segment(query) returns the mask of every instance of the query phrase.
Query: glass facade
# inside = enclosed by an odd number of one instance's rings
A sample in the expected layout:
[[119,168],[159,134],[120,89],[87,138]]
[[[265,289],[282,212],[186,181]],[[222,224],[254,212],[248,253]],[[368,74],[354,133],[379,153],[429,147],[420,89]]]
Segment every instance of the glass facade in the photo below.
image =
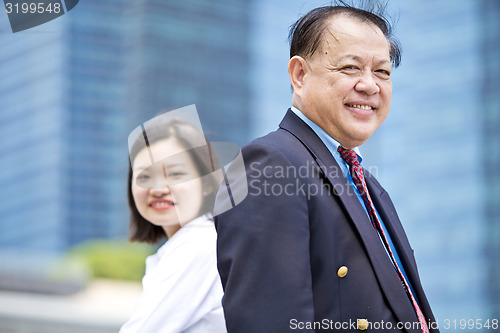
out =
[[127,214],[125,197],[127,164],[126,163],[126,127],[130,111],[126,107],[126,62],[129,51],[127,41],[128,28],[126,24],[127,18],[122,1],[108,1],[104,2],[91,1],[81,3],[64,18],[65,31],[62,43],[65,53],[62,60],[66,67],[62,70],[65,80],[64,85],[58,88],[64,92],[64,125],[62,134],[64,138],[62,150],[64,172],[63,189],[65,196],[60,204],[63,211],[62,222],[66,249],[91,238],[107,238],[126,235]]
[[[288,28],[300,15],[325,3],[320,1],[284,0],[224,0],[213,2],[198,0],[80,1],[71,12],[49,23],[15,34],[11,33],[6,14],[0,16],[0,134],[0,255],[31,253],[63,253],[71,247],[88,239],[126,237],[128,216],[126,185],[128,162],[127,137],[131,130],[161,111],[196,104],[205,131],[209,139],[243,144],[276,128],[292,99],[286,65],[289,59],[287,38]],[[388,11],[397,19],[396,32],[403,46],[403,63],[393,74],[393,96],[391,112],[385,123],[361,149],[366,164],[391,195],[415,252],[422,280],[438,320],[500,318],[500,111],[497,92],[500,88],[500,4],[496,1],[436,0],[430,6],[418,1],[391,0]]]
[[44,25],[16,34],[11,33],[6,19],[0,41],[5,46],[0,54],[0,72],[4,78],[0,84],[1,104],[0,146],[3,169],[0,179],[1,193],[0,212],[5,218],[0,223],[0,248],[7,248],[60,253],[85,240],[96,238],[127,237],[128,210],[126,200],[126,181],[128,166],[127,136],[131,130],[161,111],[196,104],[209,138],[243,143],[248,140],[249,79],[248,18],[247,1],[222,1],[210,4],[199,0],[182,1],[146,1],[84,1],[68,14]]
[[130,103],[133,113],[137,115],[135,125],[149,119],[162,110],[175,109],[195,103],[205,131],[211,139],[219,141],[230,141],[242,144],[249,138],[249,111],[250,91],[249,68],[250,55],[249,42],[249,6],[247,1],[231,1],[227,0],[209,3],[200,0],[174,1],[151,0],[138,2],[131,6],[129,16],[131,31],[129,36],[130,54],[128,66]]
[[[380,181],[391,194],[415,251],[421,277],[438,320],[487,318],[488,307],[484,294],[488,262],[483,255],[485,223],[485,216],[483,206],[481,165],[470,153],[481,148],[480,99],[482,76],[480,69],[480,54],[477,48],[481,24],[480,13],[476,3],[457,1],[453,5],[445,1],[439,1],[428,7],[415,2],[409,3],[400,1],[392,3],[394,12],[400,16],[396,32],[403,46],[403,59],[401,67],[394,72],[392,109],[387,120],[365,149],[371,163],[378,167]],[[476,274],[470,274],[472,266]]]
[[62,248],[64,241],[62,236],[63,222],[60,201],[63,196],[62,181],[63,168],[60,163],[62,159],[61,148],[64,141],[62,137],[64,108],[62,103],[63,95],[61,88],[64,78],[60,69],[62,65],[60,61],[64,51],[62,45],[63,34],[59,22],[53,21],[40,32],[12,34],[6,15],[1,22],[0,42],[3,47],[0,53],[0,130],[0,162],[2,166],[0,176],[0,244],[3,254],[12,249],[21,249],[26,251],[43,249],[53,251]]
[[500,103],[498,99],[498,92],[500,88],[500,39],[500,2],[483,0],[479,7],[482,23],[481,32],[482,38],[480,47],[482,67],[481,71],[483,78],[481,87],[482,133],[482,158],[483,162],[482,171],[483,196],[485,208],[486,228],[484,234],[486,247],[485,256],[488,262],[488,274],[485,294],[491,307],[491,317],[500,318],[500,193],[500,177],[498,171],[500,167]]

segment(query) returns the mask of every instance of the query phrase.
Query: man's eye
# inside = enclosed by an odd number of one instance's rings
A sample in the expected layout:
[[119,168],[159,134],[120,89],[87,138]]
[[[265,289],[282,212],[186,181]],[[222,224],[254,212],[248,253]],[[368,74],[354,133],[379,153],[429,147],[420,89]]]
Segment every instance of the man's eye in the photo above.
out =
[[149,175],[142,174],[138,176],[137,179],[141,179],[142,180],[151,178],[149,176]]
[[391,76],[391,72],[387,70],[381,69],[382,70],[378,70],[375,72],[382,74],[382,75],[390,77]]
[[345,66],[341,69],[343,70],[352,71],[352,70],[356,70],[359,68],[356,66],[352,65],[349,65]]

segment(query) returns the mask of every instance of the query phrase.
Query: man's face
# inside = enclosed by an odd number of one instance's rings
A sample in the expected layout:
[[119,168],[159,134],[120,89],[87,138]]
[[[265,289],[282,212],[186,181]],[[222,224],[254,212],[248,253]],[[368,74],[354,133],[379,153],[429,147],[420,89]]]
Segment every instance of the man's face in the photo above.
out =
[[303,86],[297,92],[301,102],[300,108],[305,115],[323,129],[346,148],[354,148],[364,143],[382,123],[389,113],[392,91],[392,84],[390,78],[392,67],[389,52],[389,43],[379,28],[371,24],[362,22],[347,16],[336,16],[329,22],[328,29],[323,32],[322,43],[314,55],[306,60],[307,69],[303,77]]

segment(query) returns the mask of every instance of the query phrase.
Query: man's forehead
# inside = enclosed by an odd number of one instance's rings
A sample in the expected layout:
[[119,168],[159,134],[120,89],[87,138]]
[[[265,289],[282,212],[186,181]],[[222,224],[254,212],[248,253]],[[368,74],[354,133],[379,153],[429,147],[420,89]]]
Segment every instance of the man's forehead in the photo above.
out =
[[[321,34],[320,48],[323,52],[332,51],[335,53],[340,49],[357,43],[369,47],[374,50],[379,49],[387,52],[387,57],[383,56],[380,62],[390,62],[389,56],[390,44],[386,37],[380,29],[372,23],[364,21],[344,15],[337,15],[328,21]],[[344,58],[350,57],[354,60],[359,60],[357,54],[346,54],[342,55],[338,54]]]
[[346,42],[354,38],[367,38],[374,39],[372,38],[382,39],[386,42],[389,43],[386,37],[380,28],[370,21],[362,20],[358,18],[343,14],[338,14],[328,19],[320,36],[321,42],[331,43],[332,42],[340,43],[342,41]]
[[333,29],[348,35],[353,27],[369,27],[375,32],[383,36],[384,35],[381,29],[373,22],[366,19],[362,19],[345,13],[339,13],[328,18],[325,23],[328,28]]

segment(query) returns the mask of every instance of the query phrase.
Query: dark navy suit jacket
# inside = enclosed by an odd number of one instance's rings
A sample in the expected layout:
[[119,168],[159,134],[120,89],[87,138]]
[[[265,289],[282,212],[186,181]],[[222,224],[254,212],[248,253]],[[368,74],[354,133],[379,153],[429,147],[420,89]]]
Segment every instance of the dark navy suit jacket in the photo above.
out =
[[[419,327],[398,329],[398,323],[408,326],[419,321],[391,262],[376,232],[347,179],[329,151],[313,130],[289,110],[282,121],[278,130],[253,141],[242,149],[247,174],[234,182],[248,182],[248,195],[238,206],[216,217],[218,267],[225,293],[223,303],[228,333],[254,333],[357,331],[357,319],[366,319],[371,324],[364,332],[421,332]],[[365,170],[365,176],[371,197],[391,236],[427,320],[435,321],[421,284],[412,250],[390,198],[374,177]],[[337,272],[341,266],[347,267],[347,274],[341,278]]]

